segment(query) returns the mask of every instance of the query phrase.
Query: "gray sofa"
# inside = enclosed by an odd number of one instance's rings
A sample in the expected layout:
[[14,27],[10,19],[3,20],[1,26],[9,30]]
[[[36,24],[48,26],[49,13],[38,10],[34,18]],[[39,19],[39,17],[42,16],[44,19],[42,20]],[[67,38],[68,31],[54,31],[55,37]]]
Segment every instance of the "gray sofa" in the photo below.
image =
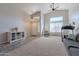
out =
[[68,38],[64,38],[63,41],[64,44],[70,56],[79,56],[79,34],[77,34],[75,38],[75,40],[72,40]]

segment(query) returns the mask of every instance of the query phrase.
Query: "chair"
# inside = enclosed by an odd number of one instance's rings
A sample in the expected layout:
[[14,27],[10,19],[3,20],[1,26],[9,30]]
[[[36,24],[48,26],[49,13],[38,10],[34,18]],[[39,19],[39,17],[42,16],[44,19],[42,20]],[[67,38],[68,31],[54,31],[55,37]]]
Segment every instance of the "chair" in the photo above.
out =
[[48,31],[44,31],[44,36],[48,37],[49,36],[49,32]]

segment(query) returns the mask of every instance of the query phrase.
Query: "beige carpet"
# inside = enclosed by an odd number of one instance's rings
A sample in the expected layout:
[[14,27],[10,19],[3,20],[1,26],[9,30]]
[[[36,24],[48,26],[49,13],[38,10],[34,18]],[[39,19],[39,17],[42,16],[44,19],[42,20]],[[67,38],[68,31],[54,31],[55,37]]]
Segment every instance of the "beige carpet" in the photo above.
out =
[[60,37],[52,36],[50,37],[40,37],[36,39],[34,39],[30,42],[29,43],[19,47],[20,48],[17,48],[14,50],[8,53],[7,54],[7,55],[12,56],[64,56],[68,55],[64,45],[62,42]]

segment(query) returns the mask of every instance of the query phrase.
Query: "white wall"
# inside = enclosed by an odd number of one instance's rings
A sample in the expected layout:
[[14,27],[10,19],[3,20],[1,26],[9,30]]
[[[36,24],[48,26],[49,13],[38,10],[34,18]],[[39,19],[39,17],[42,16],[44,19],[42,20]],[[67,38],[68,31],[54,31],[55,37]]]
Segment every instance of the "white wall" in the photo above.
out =
[[0,13],[0,44],[6,42],[5,36],[6,38],[5,32],[11,31],[9,30],[12,28],[13,28],[17,27],[19,31],[24,31],[26,34],[25,24],[24,19],[23,15],[24,16],[21,12],[18,12],[20,11],[15,8],[11,8],[10,4],[9,6],[7,6],[4,4],[2,5],[0,5],[0,10],[1,8]]
[[72,7],[74,8],[69,9],[69,21],[72,25],[73,20],[75,23],[75,28],[74,32],[75,34],[79,33],[79,7],[77,6]]
[[22,17],[18,16],[6,16],[8,15],[1,17],[0,15],[0,33],[2,33],[10,30],[11,28],[18,27],[19,30],[24,30],[23,27],[24,26],[23,22]]

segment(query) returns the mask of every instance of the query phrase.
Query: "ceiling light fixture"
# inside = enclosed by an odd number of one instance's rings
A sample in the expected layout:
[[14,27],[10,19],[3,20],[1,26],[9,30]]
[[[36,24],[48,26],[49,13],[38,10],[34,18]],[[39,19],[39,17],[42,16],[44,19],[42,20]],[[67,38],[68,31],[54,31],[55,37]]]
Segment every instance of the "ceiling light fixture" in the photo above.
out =
[[59,6],[55,7],[55,3],[51,3],[50,7],[51,11],[53,11],[58,10],[56,9],[60,7],[57,7]]

